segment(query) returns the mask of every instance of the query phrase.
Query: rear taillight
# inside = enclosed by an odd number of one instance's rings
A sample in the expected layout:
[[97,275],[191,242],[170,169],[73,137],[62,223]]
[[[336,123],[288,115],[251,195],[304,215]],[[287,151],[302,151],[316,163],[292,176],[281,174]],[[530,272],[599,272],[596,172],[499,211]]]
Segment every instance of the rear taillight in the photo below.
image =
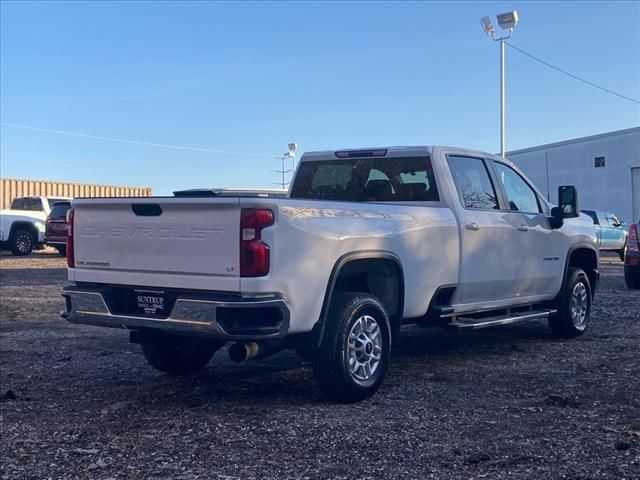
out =
[[67,231],[66,252],[67,264],[69,268],[75,268],[74,247],[73,235],[74,213],[74,209],[70,208],[67,212],[66,217],[67,227]]
[[262,229],[274,224],[274,216],[272,210],[262,209],[241,209],[241,215],[240,238],[240,277],[256,277],[268,275],[269,269],[269,246],[262,241],[261,236]]
[[630,224],[629,231],[627,241],[627,252],[638,252],[640,246],[638,236],[637,224]]

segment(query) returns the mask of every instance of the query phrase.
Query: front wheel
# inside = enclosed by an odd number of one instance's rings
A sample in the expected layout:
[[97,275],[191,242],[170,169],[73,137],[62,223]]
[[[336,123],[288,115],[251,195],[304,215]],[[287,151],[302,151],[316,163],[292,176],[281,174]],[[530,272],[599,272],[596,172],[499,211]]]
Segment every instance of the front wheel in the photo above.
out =
[[342,293],[334,297],[329,313],[323,343],[312,359],[313,372],[321,388],[328,397],[334,400],[347,403],[359,401],[374,395],[382,383],[389,363],[391,344],[391,334],[388,316],[384,308],[377,298],[367,293]]
[[11,251],[14,256],[25,256],[30,254],[35,246],[35,241],[32,235],[29,231],[25,230],[17,230],[12,234],[10,242],[10,247]]
[[549,318],[549,325],[554,336],[561,338],[572,338],[581,335],[586,329],[591,316],[592,296],[590,282],[585,272],[579,268],[570,267],[567,273],[567,279],[564,286],[557,304],[558,312],[556,315]]
[[141,345],[144,356],[148,363],[157,370],[174,375],[184,375],[193,373],[205,367],[211,359],[216,351],[224,345],[224,342],[216,342],[204,340],[198,338],[178,337],[171,337],[167,336],[153,342],[146,342]]

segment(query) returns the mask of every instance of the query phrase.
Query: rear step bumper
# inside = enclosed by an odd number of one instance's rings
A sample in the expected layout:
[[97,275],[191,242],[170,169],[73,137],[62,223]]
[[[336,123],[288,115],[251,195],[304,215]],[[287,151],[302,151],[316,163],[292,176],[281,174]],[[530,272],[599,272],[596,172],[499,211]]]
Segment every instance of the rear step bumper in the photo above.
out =
[[61,316],[71,323],[134,330],[154,329],[178,334],[191,335],[227,340],[253,340],[281,338],[287,335],[289,327],[289,309],[284,299],[278,297],[236,298],[183,294],[178,296],[167,318],[113,313],[105,299],[108,295],[108,289],[66,286],[61,289],[66,302],[66,309],[61,312]]

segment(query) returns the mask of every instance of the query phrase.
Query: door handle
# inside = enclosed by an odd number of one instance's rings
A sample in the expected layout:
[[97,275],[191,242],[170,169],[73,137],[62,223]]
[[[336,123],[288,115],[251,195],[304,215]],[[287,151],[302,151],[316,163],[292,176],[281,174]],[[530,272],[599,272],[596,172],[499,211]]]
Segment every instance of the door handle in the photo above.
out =
[[525,232],[529,231],[529,226],[523,224],[516,228],[520,231],[523,232]]
[[476,222],[472,222],[464,226],[468,230],[477,231],[481,228],[480,227]]

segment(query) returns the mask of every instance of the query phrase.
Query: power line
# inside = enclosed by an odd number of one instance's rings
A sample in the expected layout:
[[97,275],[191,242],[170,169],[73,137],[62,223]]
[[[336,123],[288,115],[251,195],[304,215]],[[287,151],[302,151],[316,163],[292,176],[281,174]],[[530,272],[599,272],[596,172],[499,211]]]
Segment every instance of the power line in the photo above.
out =
[[510,43],[505,41],[508,46],[516,50],[534,60],[550,68],[560,72],[568,76],[584,83],[591,86],[626,100],[628,100],[637,104],[640,104],[640,100],[635,99],[621,94],[601,86],[577,76],[572,74],[541,59],[521,49]]
[[76,132],[48,129],[10,123],[0,122],[0,125],[7,127],[63,135],[106,141],[146,146],[164,148],[187,151],[232,155],[253,156],[275,158],[280,158],[276,155],[261,153],[255,153],[219,150],[204,148],[187,146],[156,143],[126,139],[85,134]]

